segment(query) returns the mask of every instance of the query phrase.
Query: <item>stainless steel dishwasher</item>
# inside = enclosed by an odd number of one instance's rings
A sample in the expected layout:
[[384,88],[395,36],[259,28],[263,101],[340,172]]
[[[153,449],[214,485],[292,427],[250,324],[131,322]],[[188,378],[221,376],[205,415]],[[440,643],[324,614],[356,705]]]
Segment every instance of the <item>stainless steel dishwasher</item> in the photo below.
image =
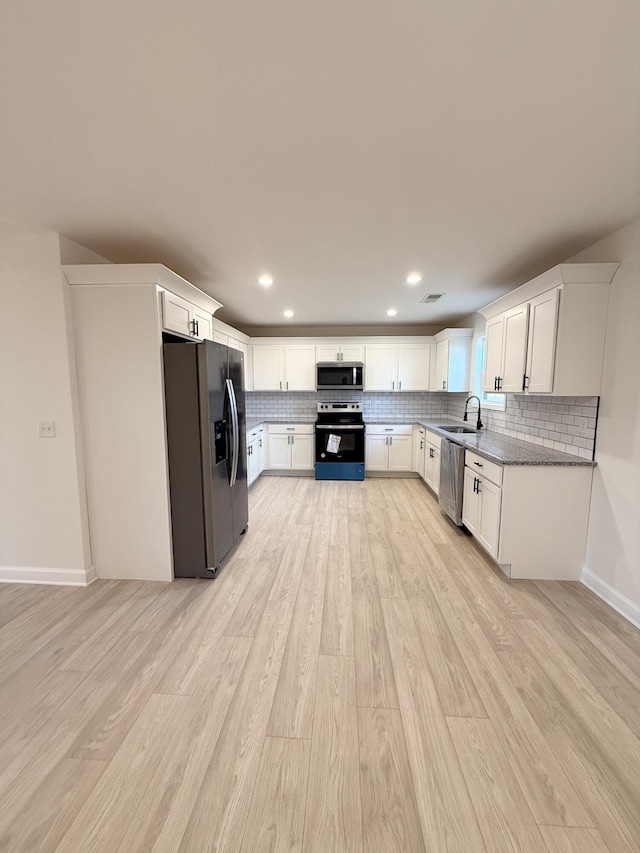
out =
[[458,526],[462,526],[463,485],[464,477],[464,447],[452,441],[443,438],[441,444],[441,460],[439,490],[439,504],[441,508]]

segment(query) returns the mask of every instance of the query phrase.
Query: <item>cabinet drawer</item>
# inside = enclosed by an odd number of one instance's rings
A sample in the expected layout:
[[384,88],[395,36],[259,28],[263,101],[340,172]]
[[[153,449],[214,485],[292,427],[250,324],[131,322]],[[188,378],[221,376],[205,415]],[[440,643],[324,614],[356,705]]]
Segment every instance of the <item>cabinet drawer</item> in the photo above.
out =
[[260,435],[263,431],[262,424],[251,429],[246,432],[247,443],[249,443]]
[[499,486],[502,486],[503,468],[499,465],[488,460],[469,450],[465,450],[465,465],[475,472],[477,475],[487,479]]
[[366,425],[366,431],[368,435],[412,435],[413,431],[413,425],[409,424],[396,425],[382,424],[373,424],[369,425]]
[[284,424],[268,424],[269,434],[274,435],[306,434],[310,435],[314,433],[314,424],[303,424],[288,423]]
[[426,432],[426,440],[440,451],[440,447],[441,449],[442,436],[432,431],[427,429]]

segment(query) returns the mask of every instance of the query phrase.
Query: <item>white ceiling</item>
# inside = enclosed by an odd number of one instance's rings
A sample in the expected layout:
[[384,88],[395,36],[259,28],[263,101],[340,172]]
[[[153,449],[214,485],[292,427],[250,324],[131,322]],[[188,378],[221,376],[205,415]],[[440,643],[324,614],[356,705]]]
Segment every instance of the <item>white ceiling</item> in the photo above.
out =
[[[116,262],[161,262],[210,293],[226,306],[217,316],[244,327],[283,324],[282,309],[295,310],[294,324],[450,324],[640,214],[640,4],[635,0],[292,0],[0,0],[0,216],[18,224],[62,233]],[[271,272],[277,283],[266,293],[256,282],[261,272]],[[417,304],[426,292],[446,293],[435,306]],[[412,290],[403,279],[416,268],[425,280]],[[384,317],[389,306],[399,309],[394,321]]]

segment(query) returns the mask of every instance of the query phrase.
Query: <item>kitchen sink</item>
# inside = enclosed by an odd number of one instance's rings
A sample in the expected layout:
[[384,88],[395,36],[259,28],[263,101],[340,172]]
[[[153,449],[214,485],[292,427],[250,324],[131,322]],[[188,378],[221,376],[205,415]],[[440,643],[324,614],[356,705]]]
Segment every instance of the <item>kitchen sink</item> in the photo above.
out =
[[459,433],[472,434],[478,432],[475,429],[464,426],[440,425],[439,424],[438,428],[444,431],[452,433]]

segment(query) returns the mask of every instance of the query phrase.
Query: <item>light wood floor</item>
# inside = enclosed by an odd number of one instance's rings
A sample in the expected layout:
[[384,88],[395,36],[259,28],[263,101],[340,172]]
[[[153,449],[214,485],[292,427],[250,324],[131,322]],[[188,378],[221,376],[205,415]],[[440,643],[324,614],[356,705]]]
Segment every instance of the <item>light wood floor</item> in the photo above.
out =
[[443,518],[432,495],[420,481],[371,479],[361,483],[316,482],[310,479],[262,478],[251,492],[251,527],[238,551],[216,581],[179,581],[173,584],[99,581],[87,589],[0,585],[0,851],[229,851],[233,853],[280,851],[412,853],[530,851],[553,853],[636,853],[640,848],[640,633],[577,583],[508,581],[482,555],[471,539]]

